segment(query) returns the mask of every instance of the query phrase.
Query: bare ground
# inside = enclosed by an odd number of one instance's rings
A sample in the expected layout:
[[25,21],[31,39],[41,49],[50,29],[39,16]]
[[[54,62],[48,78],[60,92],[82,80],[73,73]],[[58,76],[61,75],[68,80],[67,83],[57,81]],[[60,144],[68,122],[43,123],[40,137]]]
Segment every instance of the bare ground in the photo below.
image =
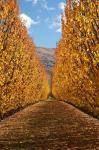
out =
[[10,117],[7,118],[1,122],[0,123],[0,150],[99,150],[99,120],[96,119],[84,113],[72,106],[63,102],[57,101],[56,101],[52,99],[42,102],[40,102],[34,105],[30,106],[19,112]]

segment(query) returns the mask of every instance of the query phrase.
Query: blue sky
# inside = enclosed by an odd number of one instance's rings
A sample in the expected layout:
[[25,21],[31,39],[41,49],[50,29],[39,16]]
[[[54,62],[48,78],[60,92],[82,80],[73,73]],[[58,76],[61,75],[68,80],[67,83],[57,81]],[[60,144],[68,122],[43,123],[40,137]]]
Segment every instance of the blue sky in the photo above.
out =
[[61,36],[61,14],[63,11],[65,3],[66,0],[19,0],[20,8],[20,16],[22,20],[26,26],[28,30],[28,32],[33,39],[37,47],[38,46],[42,47],[55,48],[56,46],[56,44],[59,40]]

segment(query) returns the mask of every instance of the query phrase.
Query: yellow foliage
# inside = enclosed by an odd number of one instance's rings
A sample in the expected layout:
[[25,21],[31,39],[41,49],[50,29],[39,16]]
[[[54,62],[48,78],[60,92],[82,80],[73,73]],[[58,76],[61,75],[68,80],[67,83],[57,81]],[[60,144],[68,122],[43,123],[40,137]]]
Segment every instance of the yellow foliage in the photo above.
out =
[[0,67],[0,115],[3,115],[2,116],[9,111],[17,109],[31,103],[34,103],[35,101],[42,100],[46,99],[49,92],[48,82],[45,70],[39,61],[35,53],[35,46],[33,42],[29,36],[25,27],[21,22],[19,18],[19,8],[17,2],[16,4],[16,0],[15,1],[11,0],[6,0],[8,1],[1,1],[0,4],[0,11],[1,9],[0,16]]
[[52,92],[54,96],[58,98],[58,99],[65,100],[77,106],[86,110],[96,116],[99,116],[99,17],[98,19],[99,13],[99,8],[95,2],[96,1],[87,0],[85,1],[80,1],[79,5],[75,3],[77,2],[76,1],[72,1],[72,5],[69,10],[67,5],[65,10],[64,15],[66,18],[65,20],[63,16],[62,23],[62,37],[57,47],[56,52],[56,63],[53,70],[52,88]]

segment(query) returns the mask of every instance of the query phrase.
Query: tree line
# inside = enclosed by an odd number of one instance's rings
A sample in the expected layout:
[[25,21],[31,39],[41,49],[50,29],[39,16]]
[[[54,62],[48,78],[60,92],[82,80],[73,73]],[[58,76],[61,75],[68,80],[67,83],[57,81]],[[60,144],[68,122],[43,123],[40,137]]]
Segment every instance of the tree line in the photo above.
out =
[[53,71],[52,88],[52,92],[55,97],[59,99],[64,100],[94,115],[95,116],[99,116],[99,7],[98,3],[95,2],[97,1],[87,0],[81,0],[77,2],[76,0],[72,0],[71,3],[67,4],[64,13],[62,17],[62,36],[60,40],[56,49],[56,62]]
[[36,54],[35,49],[35,45],[32,40],[29,36],[26,28],[22,22],[21,21],[19,15],[20,14],[17,0],[0,0],[0,116],[2,116],[12,110],[21,109],[19,108],[23,107],[28,104],[33,103],[39,100],[43,100],[46,99],[49,92],[49,88],[48,83],[46,72],[43,66],[39,60]]

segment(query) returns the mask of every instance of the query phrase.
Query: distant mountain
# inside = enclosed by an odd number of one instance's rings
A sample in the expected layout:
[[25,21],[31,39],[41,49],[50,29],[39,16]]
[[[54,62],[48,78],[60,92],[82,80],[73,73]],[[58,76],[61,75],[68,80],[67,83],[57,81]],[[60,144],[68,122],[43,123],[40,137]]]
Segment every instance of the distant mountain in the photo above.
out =
[[49,48],[37,47],[36,50],[36,52],[40,59],[43,64],[44,64],[49,75],[51,74],[51,71],[55,61],[55,49],[53,48]]

